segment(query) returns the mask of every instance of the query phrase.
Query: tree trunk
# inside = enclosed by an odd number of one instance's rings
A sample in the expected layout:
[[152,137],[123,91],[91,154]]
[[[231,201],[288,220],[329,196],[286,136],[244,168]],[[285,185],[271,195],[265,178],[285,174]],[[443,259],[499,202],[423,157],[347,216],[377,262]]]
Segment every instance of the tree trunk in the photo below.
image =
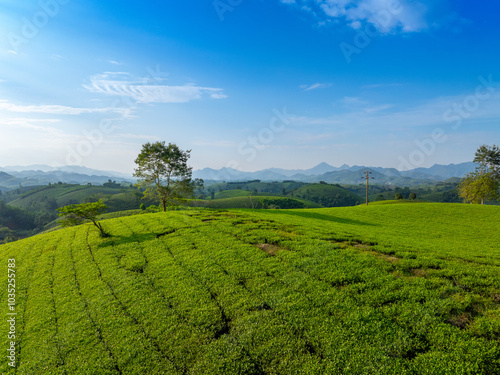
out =
[[166,199],[162,199],[163,211],[164,212],[166,212]]
[[99,222],[93,221],[94,225],[99,229],[101,236],[102,237],[108,237],[107,233],[106,233],[102,227],[102,226]]

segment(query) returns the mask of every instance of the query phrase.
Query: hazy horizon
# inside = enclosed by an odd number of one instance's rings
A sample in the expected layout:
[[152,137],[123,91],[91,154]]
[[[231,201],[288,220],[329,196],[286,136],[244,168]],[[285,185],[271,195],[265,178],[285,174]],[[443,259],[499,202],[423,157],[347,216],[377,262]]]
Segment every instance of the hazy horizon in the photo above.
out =
[[[18,172],[24,170],[34,170],[27,168],[34,167],[49,167],[54,169],[61,168],[72,168],[76,167],[81,168],[85,168],[102,172],[119,173],[119,174],[132,175],[133,173],[133,169],[126,171],[113,170],[94,168],[81,165],[71,165],[54,167],[52,166],[41,164],[31,164],[26,165],[10,165],[0,166],[0,172],[9,172],[9,170]],[[340,168],[346,166],[350,168],[356,167],[371,168],[390,168],[392,167],[387,167],[375,165],[358,165],[345,163],[340,165],[335,165],[326,162],[322,162],[305,168],[283,168],[270,166],[265,168],[254,170],[248,170],[236,169],[236,171],[246,173],[252,173],[261,171],[274,169],[290,171],[296,171],[309,170],[319,166],[325,164],[335,168]],[[470,160],[465,162],[459,163],[441,164],[437,163],[432,166],[441,166],[458,165],[471,162]],[[201,171],[205,169],[209,169],[218,170],[231,167],[214,168],[206,167],[200,168],[193,168],[193,171]],[[398,170],[400,173],[408,170]],[[419,168],[431,168],[429,167],[416,167]],[[21,168],[19,170],[14,168]]]

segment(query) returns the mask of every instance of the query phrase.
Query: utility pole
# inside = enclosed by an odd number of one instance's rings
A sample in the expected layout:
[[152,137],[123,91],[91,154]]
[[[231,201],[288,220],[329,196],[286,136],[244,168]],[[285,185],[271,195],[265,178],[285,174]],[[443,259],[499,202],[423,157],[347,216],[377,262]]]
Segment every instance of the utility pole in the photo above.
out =
[[372,172],[368,171],[367,171],[362,173],[366,175],[367,176],[362,177],[362,179],[366,179],[366,205],[368,205],[368,198],[369,182],[370,178],[373,179],[375,178],[373,177],[371,177]]

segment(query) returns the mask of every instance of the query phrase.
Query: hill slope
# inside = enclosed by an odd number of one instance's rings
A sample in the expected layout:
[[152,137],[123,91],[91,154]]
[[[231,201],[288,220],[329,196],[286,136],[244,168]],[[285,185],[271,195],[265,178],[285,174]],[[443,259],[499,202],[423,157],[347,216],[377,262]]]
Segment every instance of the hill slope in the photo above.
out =
[[[0,246],[0,261],[6,266],[9,259],[16,259],[16,347],[17,373],[24,374],[66,373],[71,374],[299,374],[409,374],[432,373],[489,374],[500,373],[500,289],[499,208],[464,205],[416,204],[394,204],[373,206],[307,210],[237,211],[195,210],[124,217],[102,222],[113,237],[101,239],[91,225],[65,229]],[[10,372],[6,359],[0,363],[1,373]],[[7,288],[0,288],[6,313]],[[7,334],[2,335],[3,346],[8,349]]]
[[312,184],[310,185],[306,185],[298,189],[294,193],[294,195],[306,199],[310,200],[325,207],[329,207],[352,206],[360,203],[363,199],[357,195],[340,186],[323,184]]

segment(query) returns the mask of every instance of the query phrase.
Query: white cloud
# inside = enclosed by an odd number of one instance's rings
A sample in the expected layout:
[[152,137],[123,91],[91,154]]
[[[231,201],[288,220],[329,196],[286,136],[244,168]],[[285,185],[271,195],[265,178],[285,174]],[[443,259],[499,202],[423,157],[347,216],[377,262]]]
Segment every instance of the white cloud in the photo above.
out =
[[192,84],[187,84],[179,86],[175,86],[152,84],[148,78],[140,79],[136,79],[129,74],[124,72],[114,73],[110,72],[96,75],[90,77],[90,84],[83,85],[89,92],[98,93],[115,96],[128,97],[140,103],[184,103],[203,98],[204,96],[208,96],[214,99],[222,99],[227,97],[220,88],[216,88],[196,86]]
[[317,89],[327,88],[332,86],[332,84],[330,83],[317,83],[310,85],[304,84],[306,85],[301,85],[300,88],[301,88],[305,91],[309,91]]
[[80,108],[57,105],[17,105],[5,100],[0,100],[0,110],[12,112],[23,113],[54,114],[61,115],[77,115],[95,113],[109,113],[109,112],[121,114],[127,118],[130,114],[131,110],[127,108],[108,107],[102,108]]
[[[299,6],[300,8],[327,20],[344,20],[348,26],[354,29],[359,29],[369,24],[376,28],[380,33],[390,33],[398,31],[403,32],[418,32],[426,29],[430,26],[426,18],[429,12],[429,8],[436,6],[436,3],[441,3],[446,0],[437,0],[432,2],[429,0],[299,0],[295,1],[287,0],[281,0],[281,3]],[[318,24],[325,24],[324,19]]]

